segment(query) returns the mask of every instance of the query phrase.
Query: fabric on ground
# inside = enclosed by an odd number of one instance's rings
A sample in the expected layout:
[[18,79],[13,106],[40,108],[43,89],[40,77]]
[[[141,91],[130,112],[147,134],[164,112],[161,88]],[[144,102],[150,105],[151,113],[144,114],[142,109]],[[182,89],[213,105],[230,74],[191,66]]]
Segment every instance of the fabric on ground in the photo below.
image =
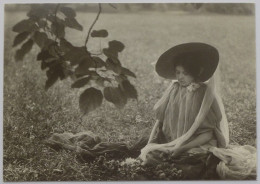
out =
[[[147,164],[154,165],[160,164],[164,162],[174,163],[178,169],[182,169],[185,179],[201,180],[218,179],[230,180],[252,179],[256,179],[256,149],[251,146],[234,146],[230,145],[227,149],[212,147],[207,150],[199,148],[194,148],[174,159],[164,159],[170,157],[159,151],[152,151],[147,154]],[[102,142],[100,137],[89,131],[82,132],[75,134],[65,132],[61,134],[55,133],[48,139],[45,142],[47,145],[56,150],[64,149],[74,151],[84,160],[91,160],[99,155],[112,154],[114,158],[123,159],[127,157],[137,158],[140,155],[141,149],[145,147],[149,138],[149,131],[147,128],[142,135],[144,135],[134,145],[130,146],[125,143],[120,143]]]
[[149,137],[149,133],[145,130],[142,138],[137,141],[137,143],[132,146],[129,145],[125,143],[123,143],[101,142],[101,138],[93,133],[89,131],[82,132],[75,134],[64,132],[66,133],[60,133],[62,134],[55,133],[48,139],[45,142],[47,145],[56,150],[63,149],[74,151],[84,159],[92,159],[97,156],[107,154],[111,154],[119,156],[122,155],[136,157],[140,154],[140,150],[146,145]]

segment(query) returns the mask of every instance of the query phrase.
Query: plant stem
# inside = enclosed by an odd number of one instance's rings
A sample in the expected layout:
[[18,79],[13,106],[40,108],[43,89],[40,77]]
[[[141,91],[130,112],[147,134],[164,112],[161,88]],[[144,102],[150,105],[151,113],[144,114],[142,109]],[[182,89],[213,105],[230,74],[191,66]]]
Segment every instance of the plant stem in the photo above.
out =
[[99,10],[97,15],[94,21],[89,29],[86,40],[85,41],[85,46],[87,52],[87,43],[89,39],[90,33],[91,31],[98,19],[102,9],[101,10],[101,5],[99,2]]
[[56,8],[55,9],[55,19],[56,27],[56,31],[55,29],[56,33],[55,42],[57,41],[58,35],[58,28],[57,30],[58,25],[57,18],[57,14],[60,4],[57,4]]

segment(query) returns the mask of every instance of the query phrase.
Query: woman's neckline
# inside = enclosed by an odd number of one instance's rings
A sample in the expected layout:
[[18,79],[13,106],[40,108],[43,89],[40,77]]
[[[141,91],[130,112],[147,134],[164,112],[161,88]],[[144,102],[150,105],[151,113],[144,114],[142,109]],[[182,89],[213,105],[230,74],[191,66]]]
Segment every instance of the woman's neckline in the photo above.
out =
[[181,88],[185,88],[189,91],[192,92],[197,90],[201,85],[200,83],[193,82],[186,86],[181,86],[179,82],[177,81],[179,84],[179,86],[183,87]]

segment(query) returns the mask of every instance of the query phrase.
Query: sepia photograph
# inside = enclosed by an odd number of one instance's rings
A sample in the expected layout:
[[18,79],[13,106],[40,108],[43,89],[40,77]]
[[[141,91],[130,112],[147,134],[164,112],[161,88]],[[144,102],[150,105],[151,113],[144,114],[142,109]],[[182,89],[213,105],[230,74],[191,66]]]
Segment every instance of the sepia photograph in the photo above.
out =
[[92,3],[4,3],[3,31],[3,149],[2,153],[3,167],[3,181],[7,182],[76,181],[205,181],[257,181],[256,79],[256,3],[179,3],[175,2],[163,3],[104,3],[98,2]]

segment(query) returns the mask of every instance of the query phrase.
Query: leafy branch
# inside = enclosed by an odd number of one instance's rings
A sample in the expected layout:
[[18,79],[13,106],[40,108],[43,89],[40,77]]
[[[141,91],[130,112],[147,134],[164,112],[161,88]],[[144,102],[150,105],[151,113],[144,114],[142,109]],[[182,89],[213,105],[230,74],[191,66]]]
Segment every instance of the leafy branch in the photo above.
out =
[[[37,60],[41,62],[41,69],[46,71],[47,79],[45,85],[46,91],[59,80],[63,80],[69,77],[74,80],[70,88],[85,88],[79,98],[79,107],[82,113],[86,114],[96,109],[102,104],[103,98],[109,102],[113,103],[116,107],[120,108],[124,107],[128,99],[137,99],[137,92],[135,88],[128,79],[128,77],[136,77],[134,73],[127,68],[123,67],[119,58],[119,53],[123,51],[125,47],[120,41],[114,40],[108,42],[108,47],[102,49],[100,53],[96,54],[90,53],[87,49],[87,43],[90,36],[94,38],[104,38],[108,36],[108,32],[104,29],[100,30],[92,30],[98,20],[102,10],[101,4],[99,4],[99,10],[95,19],[89,29],[84,45],[79,47],[74,46],[71,42],[65,39],[65,35],[68,28],[83,31],[83,26],[76,20],[76,12],[71,8],[63,5],[43,4],[31,5],[31,9],[27,14],[28,18],[21,21],[13,26],[13,31],[17,33],[12,47],[16,47],[22,45],[16,52],[15,59],[18,61],[23,60],[25,55],[30,52],[34,44],[40,48],[40,51],[37,55]],[[59,12],[64,16],[59,16]],[[107,59],[103,60],[104,56]]]

